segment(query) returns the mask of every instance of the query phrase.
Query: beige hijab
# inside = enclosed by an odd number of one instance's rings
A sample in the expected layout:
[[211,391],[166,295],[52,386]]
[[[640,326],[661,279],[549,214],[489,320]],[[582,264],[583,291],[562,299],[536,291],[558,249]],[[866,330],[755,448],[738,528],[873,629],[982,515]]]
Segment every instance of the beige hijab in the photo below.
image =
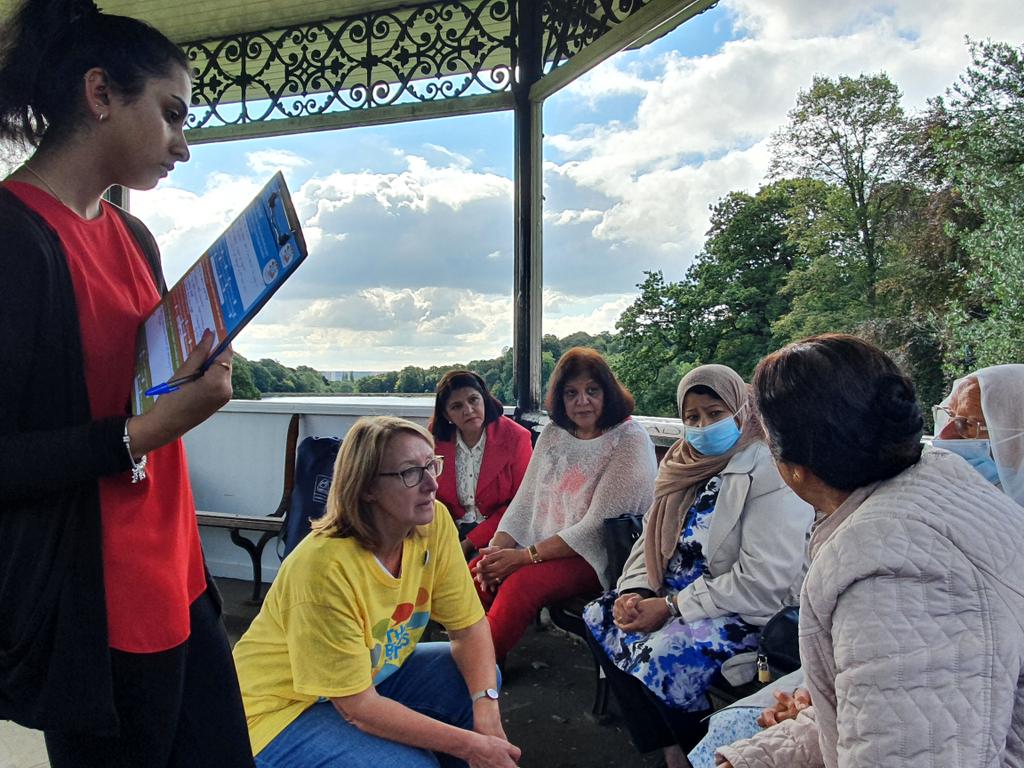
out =
[[753,412],[748,387],[737,373],[727,366],[713,364],[697,367],[684,376],[677,387],[677,403],[680,419],[683,415],[683,400],[691,388],[701,385],[711,388],[736,415],[741,425],[741,437],[729,452],[719,456],[704,456],[696,452],[684,437],[673,444],[662,460],[655,486],[655,499],[645,524],[645,561],[649,585],[656,591],[660,588],[667,565],[676,549],[685,515],[695,500],[697,488],[706,480],[720,473],[734,455],[755,441],[763,438],[761,426]]

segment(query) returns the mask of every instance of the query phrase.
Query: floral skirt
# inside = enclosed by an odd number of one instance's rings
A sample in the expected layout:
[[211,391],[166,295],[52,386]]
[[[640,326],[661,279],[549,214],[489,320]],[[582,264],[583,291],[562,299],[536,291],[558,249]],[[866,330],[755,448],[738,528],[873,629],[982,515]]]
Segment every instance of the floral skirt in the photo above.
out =
[[612,608],[618,593],[611,591],[586,606],[583,618],[592,634],[618,668],[638,679],[668,706],[689,711],[700,711],[708,708],[706,692],[711,680],[724,661],[737,654],[756,648],[760,629],[733,615],[684,623],[681,619],[671,619],[661,628],[652,632],[623,632],[613,623]]
[[749,738],[763,730],[757,723],[757,718],[762,711],[762,707],[748,707],[744,706],[719,710],[710,719],[706,736],[687,756],[693,768],[715,768],[715,753],[718,748],[729,745],[738,740]]

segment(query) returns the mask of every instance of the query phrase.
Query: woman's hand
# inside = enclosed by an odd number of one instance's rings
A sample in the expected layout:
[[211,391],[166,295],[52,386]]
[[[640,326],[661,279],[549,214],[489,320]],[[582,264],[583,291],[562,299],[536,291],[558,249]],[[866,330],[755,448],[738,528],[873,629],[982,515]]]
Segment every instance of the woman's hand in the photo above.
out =
[[[160,396],[152,409],[147,413],[130,419],[129,424],[132,452],[138,457],[175,440],[208,418],[230,400],[232,394],[231,373],[232,350],[230,345],[224,352],[212,361],[209,368],[197,380],[183,384],[177,391]],[[173,378],[188,376],[198,372],[207,359],[212,349],[214,337],[210,331],[206,331],[197,346],[184,363],[174,374]]]
[[798,688],[791,694],[778,690],[772,693],[777,702],[774,706],[764,709],[756,722],[763,728],[771,727],[787,720],[796,718],[799,712],[811,706],[811,699],[809,691],[803,688]]
[[477,734],[477,738],[473,739],[470,749],[464,754],[460,756],[469,764],[470,768],[516,768],[521,755],[521,750],[504,739],[497,736]]
[[620,626],[625,623],[630,623],[636,620],[639,616],[638,605],[642,599],[640,595],[635,593],[628,593],[619,596],[613,605],[612,610],[612,615],[614,623]]
[[626,632],[651,632],[663,627],[670,615],[669,609],[663,597],[654,597],[641,600],[635,603],[636,618],[623,622],[615,621],[619,629]]
[[532,562],[527,550],[521,549],[486,547],[480,551],[481,557],[477,564],[476,571],[474,578],[485,588],[491,591],[495,591],[500,583],[506,578],[520,568]]

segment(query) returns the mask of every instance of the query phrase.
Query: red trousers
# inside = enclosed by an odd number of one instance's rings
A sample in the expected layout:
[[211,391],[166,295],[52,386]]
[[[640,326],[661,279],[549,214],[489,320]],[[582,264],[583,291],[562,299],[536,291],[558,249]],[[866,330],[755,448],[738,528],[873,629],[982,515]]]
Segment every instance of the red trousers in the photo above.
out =
[[[579,595],[598,595],[602,588],[594,569],[581,556],[546,561],[522,567],[507,577],[493,594],[476,584],[482,603],[486,610],[497,658],[502,660],[518,642],[543,606],[560,602]],[[479,556],[470,562],[470,569],[474,570]]]

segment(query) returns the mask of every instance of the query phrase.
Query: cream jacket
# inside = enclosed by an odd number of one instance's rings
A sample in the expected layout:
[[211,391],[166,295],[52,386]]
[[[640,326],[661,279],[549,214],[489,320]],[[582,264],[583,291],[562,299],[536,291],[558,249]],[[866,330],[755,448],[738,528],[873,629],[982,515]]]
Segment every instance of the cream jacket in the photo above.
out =
[[[677,595],[677,603],[684,621],[735,614],[752,624],[761,626],[784,606],[797,604],[806,567],[806,540],[813,517],[813,509],[800,499],[784,484],[765,444],[756,442],[734,456],[721,474],[722,484],[711,521],[705,555],[710,576],[700,577]],[[618,590],[649,587],[644,554],[644,534],[635,543],[617,585]]]
[[[803,588],[800,628],[801,654],[814,707],[809,717],[772,728],[719,752],[737,768],[824,766],[828,768],[931,766],[955,768],[1021,768],[1024,764],[1024,509],[992,486],[957,455],[929,449],[919,463],[892,479],[860,489],[815,528],[811,541],[812,563]],[[816,755],[807,751],[808,743],[821,749]]]

